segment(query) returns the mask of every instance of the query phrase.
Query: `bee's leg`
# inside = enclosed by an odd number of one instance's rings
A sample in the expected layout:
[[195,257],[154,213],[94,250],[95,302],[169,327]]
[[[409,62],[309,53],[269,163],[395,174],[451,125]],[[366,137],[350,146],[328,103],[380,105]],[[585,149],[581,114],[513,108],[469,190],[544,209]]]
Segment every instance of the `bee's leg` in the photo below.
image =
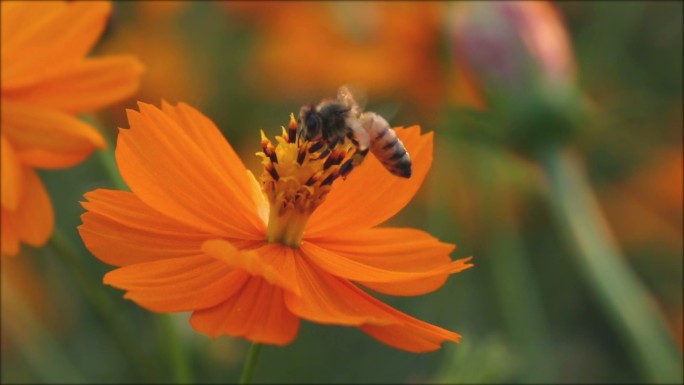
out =
[[340,139],[340,137],[336,136],[334,136],[328,140],[327,144],[329,149],[334,149],[338,143]]
[[313,153],[318,151],[324,148],[325,146],[325,142],[322,140],[318,140],[314,142],[309,146],[308,151],[309,153]]
[[369,147],[363,150],[359,150],[355,151],[353,155],[346,161],[340,166],[339,172],[343,179],[346,179],[346,177],[352,170],[356,166],[360,165],[363,161],[368,153]]

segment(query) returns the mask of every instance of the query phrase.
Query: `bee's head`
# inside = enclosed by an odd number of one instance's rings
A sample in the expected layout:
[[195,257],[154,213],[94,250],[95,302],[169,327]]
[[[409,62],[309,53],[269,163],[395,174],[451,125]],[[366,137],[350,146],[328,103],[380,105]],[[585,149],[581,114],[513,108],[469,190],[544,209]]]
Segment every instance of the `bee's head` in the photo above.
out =
[[299,135],[308,141],[313,139],[320,135],[323,123],[320,115],[316,111],[314,105],[305,105],[301,107],[297,123],[299,127]]

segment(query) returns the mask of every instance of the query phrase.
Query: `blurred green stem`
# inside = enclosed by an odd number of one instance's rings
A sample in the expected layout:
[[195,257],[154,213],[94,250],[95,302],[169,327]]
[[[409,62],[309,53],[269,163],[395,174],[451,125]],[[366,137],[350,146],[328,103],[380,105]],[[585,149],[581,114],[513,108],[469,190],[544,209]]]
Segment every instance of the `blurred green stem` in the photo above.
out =
[[520,237],[518,223],[514,209],[515,204],[510,179],[511,166],[488,153],[482,154],[475,152],[476,160],[474,164],[478,165],[482,188],[483,210],[482,217],[488,219],[485,224],[489,241],[486,246],[487,254],[494,262],[487,264],[493,277],[499,305],[508,334],[519,350],[521,365],[519,374],[524,383],[557,383],[555,355],[549,343],[551,339],[544,313],[538,285],[531,268],[531,263]]
[[249,384],[258,360],[259,354],[261,348],[261,344],[257,343],[253,343],[250,348],[244,365],[243,370],[238,383],[241,384]]
[[191,367],[189,363],[188,358],[184,351],[176,328],[175,328],[173,316],[172,314],[161,314],[159,319],[160,327],[163,335],[162,339],[166,347],[166,351],[170,365],[173,371],[175,382],[185,384],[194,382]]
[[550,185],[549,198],[559,222],[575,249],[573,254],[577,259],[586,280],[605,309],[610,320],[616,325],[645,381],[656,383],[682,383],[682,358],[653,299],[638,278],[625,262],[602,213],[579,160],[568,151],[560,148],[550,148],[540,155],[539,159]]
[[114,144],[105,134],[105,139],[107,143],[107,148],[99,152],[98,150],[96,155],[108,178],[115,189],[128,191],[128,187],[119,173],[115,158],[114,149]]
[[146,358],[141,352],[138,343],[131,337],[135,335],[128,325],[123,323],[118,312],[108,296],[104,295],[101,283],[92,280],[93,275],[89,272],[73,247],[62,232],[59,227],[56,227],[50,240],[49,244],[53,251],[58,255],[68,264],[75,275],[76,281],[81,287],[85,295],[105,323],[109,324],[109,330],[113,333],[113,337],[123,351],[135,363],[140,375],[149,380],[155,379],[154,367],[150,365]]

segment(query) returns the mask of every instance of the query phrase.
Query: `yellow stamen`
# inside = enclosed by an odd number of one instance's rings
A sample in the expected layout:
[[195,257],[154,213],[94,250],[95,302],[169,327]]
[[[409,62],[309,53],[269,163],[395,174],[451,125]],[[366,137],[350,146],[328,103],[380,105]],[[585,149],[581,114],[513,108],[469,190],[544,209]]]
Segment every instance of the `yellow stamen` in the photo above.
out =
[[256,153],[261,157],[264,170],[260,178],[262,189],[270,204],[270,211],[267,229],[267,241],[281,243],[293,247],[299,247],[304,233],[304,229],[309,218],[314,211],[325,199],[332,187],[333,182],[340,176],[340,168],[351,158],[355,151],[353,144],[348,140],[341,141],[333,148],[329,149],[323,145],[319,150],[310,152],[311,146],[315,143],[296,137],[297,123],[292,113],[287,131],[283,126],[282,136],[276,136],[276,146],[261,132],[263,151]]

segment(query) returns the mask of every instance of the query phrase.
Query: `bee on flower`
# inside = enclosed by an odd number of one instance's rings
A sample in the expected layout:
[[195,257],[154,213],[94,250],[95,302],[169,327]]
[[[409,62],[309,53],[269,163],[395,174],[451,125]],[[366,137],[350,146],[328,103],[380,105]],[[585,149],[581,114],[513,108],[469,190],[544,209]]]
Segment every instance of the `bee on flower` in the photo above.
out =
[[398,349],[414,352],[426,352],[439,349],[443,341],[459,342],[460,335],[409,316],[375,299],[359,286],[390,295],[412,296],[431,292],[443,285],[449,275],[470,268],[469,258],[452,261],[449,255],[456,246],[441,242],[423,231],[407,228],[376,227],[407,205],[422,183],[432,162],[432,134],[422,134],[419,126],[393,128],[412,156],[412,178],[400,178],[389,173],[376,157],[367,157],[361,165],[342,175],[344,165],[354,156],[357,148],[348,137],[329,144],[329,150],[310,151],[317,141],[307,140],[293,114],[273,143],[262,131],[262,172],[258,179],[246,167],[209,118],[187,104],[171,105],[163,101],[161,108],[139,102],[139,111],[127,110],[130,129],[120,129],[116,153],[118,167],[131,192],[100,189],[87,193],[79,232],[87,248],[101,261],[118,267],[105,275],[103,282],[126,291],[125,297],[154,312],[192,312],[190,322],[195,330],[213,337],[225,334],[260,343],[287,345],[295,339],[301,320],[356,327],[380,341]]

